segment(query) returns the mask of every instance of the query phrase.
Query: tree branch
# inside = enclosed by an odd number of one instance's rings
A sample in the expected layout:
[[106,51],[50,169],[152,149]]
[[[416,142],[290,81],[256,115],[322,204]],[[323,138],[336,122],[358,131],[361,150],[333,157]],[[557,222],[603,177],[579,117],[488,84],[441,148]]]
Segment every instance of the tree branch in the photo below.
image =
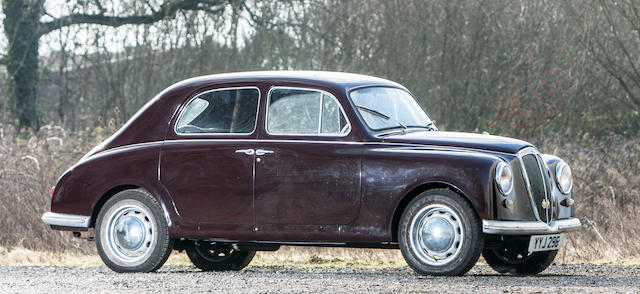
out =
[[55,30],[68,26],[79,24],[95,24],[116,27],[129,24],[150,24],[161,20],[174,18],[177,12],[182,10],[203,11],[210,13],[217,13],[223,10],[227,1],[223,0],[166,0],[158,10],[154,11],[150,14],[144,15],[116,16],[106,15],[102,12],[98,14],[88,14],[80,13],[63,16],[48,22],[42,23],[39,32],[40,35],[44,35]]
[[100,1],[101,0],[94,0],[94,2],[101,14],[104,14],[106,11]]

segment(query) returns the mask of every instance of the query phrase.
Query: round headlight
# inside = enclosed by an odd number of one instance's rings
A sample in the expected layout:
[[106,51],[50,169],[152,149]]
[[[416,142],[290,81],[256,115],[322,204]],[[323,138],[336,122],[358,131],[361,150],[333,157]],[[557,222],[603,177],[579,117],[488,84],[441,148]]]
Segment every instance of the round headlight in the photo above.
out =
[[572,187],[572,175],[570,167],[564,162],[559,162],[556,166],[555,173],[556,183],[560,191],[564,194],[570,194]]
[[495,177],[496,183],[500,192],[505,196],[509,195],[513,188],[513,176],[512,171],[509,165],[501,161],[496,168],[496,173]]

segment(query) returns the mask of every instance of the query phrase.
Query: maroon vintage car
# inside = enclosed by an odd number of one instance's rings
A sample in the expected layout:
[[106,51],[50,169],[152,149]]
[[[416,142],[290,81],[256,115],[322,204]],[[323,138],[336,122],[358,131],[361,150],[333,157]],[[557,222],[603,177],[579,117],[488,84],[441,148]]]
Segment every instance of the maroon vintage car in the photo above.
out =
[[52,194],[51,210],[41,218],[54,229],[73,231],[75,235],[94,227],[98,251],[106,265],[117,272],[149,272],[161,267],[173,249],[185,250],[195,266],[203,270],[239,270],[248,265],[257,250],[276,250],[282,245],[310,245],[400,249],[407,262],[418,274],[459,275],[466,273],[481,255],[499,273],[536,274],[549,267],[562,243],[562,233],[580,228],[580,221],[574,216],[570,167],[557,157],[541,154],[531,144],[519,140],[479,134],[441,132],[407,89],[397,83],[369,76],[343,73],[282,71],[221,74],[194,78],[175,84],[157,95],[130,119],[118,132],[88,153],[59,179]]

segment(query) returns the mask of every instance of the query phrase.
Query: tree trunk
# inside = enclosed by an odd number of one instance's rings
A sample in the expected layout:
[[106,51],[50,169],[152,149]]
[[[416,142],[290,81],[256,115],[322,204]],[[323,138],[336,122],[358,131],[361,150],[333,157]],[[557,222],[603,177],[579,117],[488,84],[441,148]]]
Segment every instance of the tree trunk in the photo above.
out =
[[31,128],[37,131],[41,123],[36,103],[38,74],[38,46],[40,18],[42,6],[42,0],[4,0],[3,5],[5,34],[8,41],[8,48],[5,62],[9,76],[9,93],[11,109],[14,117],[18,122],[18,129]]

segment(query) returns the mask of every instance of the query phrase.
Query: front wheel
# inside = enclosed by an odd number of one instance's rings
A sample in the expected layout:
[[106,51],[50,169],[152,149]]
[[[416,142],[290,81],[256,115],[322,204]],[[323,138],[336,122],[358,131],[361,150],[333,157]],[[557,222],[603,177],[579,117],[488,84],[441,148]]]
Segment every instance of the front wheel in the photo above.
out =
[[411,268],[419,274],[428,275],[463,275],[477,262],[484,242],[484,236],[481,232],[480,220],[474,210],[468,202],[458,194],[448,189],[435,189],[424,192],[411,201],[406,208],[400,220],[398,232],[398,240],[403,256]]
[[528,238],[503,238],[502,245],[496,248],[484,248],[482,254],[487,263],[495,270],[500,273],[510,273],[516,275],[534,275],[543,271],[551,265],[557,254],[558,250],[547,251],[528,253]]
[[199,241],[194,242],[188,242],[185,247],[185,250],[189,258],[196,267],[204,271],[239,271],[248,265],[255,255],[255,251],[236,251],[231,244],[221,244]]
[[173,240],[169,238],[167,221],[157,200],[145,190],[133,189],[119,192],[107,201],[98,214],[95,227],[96,243],[98,252],[102,260],[108,267],[117,272],[148,272],[155,271],[163,265],[172,251]]

